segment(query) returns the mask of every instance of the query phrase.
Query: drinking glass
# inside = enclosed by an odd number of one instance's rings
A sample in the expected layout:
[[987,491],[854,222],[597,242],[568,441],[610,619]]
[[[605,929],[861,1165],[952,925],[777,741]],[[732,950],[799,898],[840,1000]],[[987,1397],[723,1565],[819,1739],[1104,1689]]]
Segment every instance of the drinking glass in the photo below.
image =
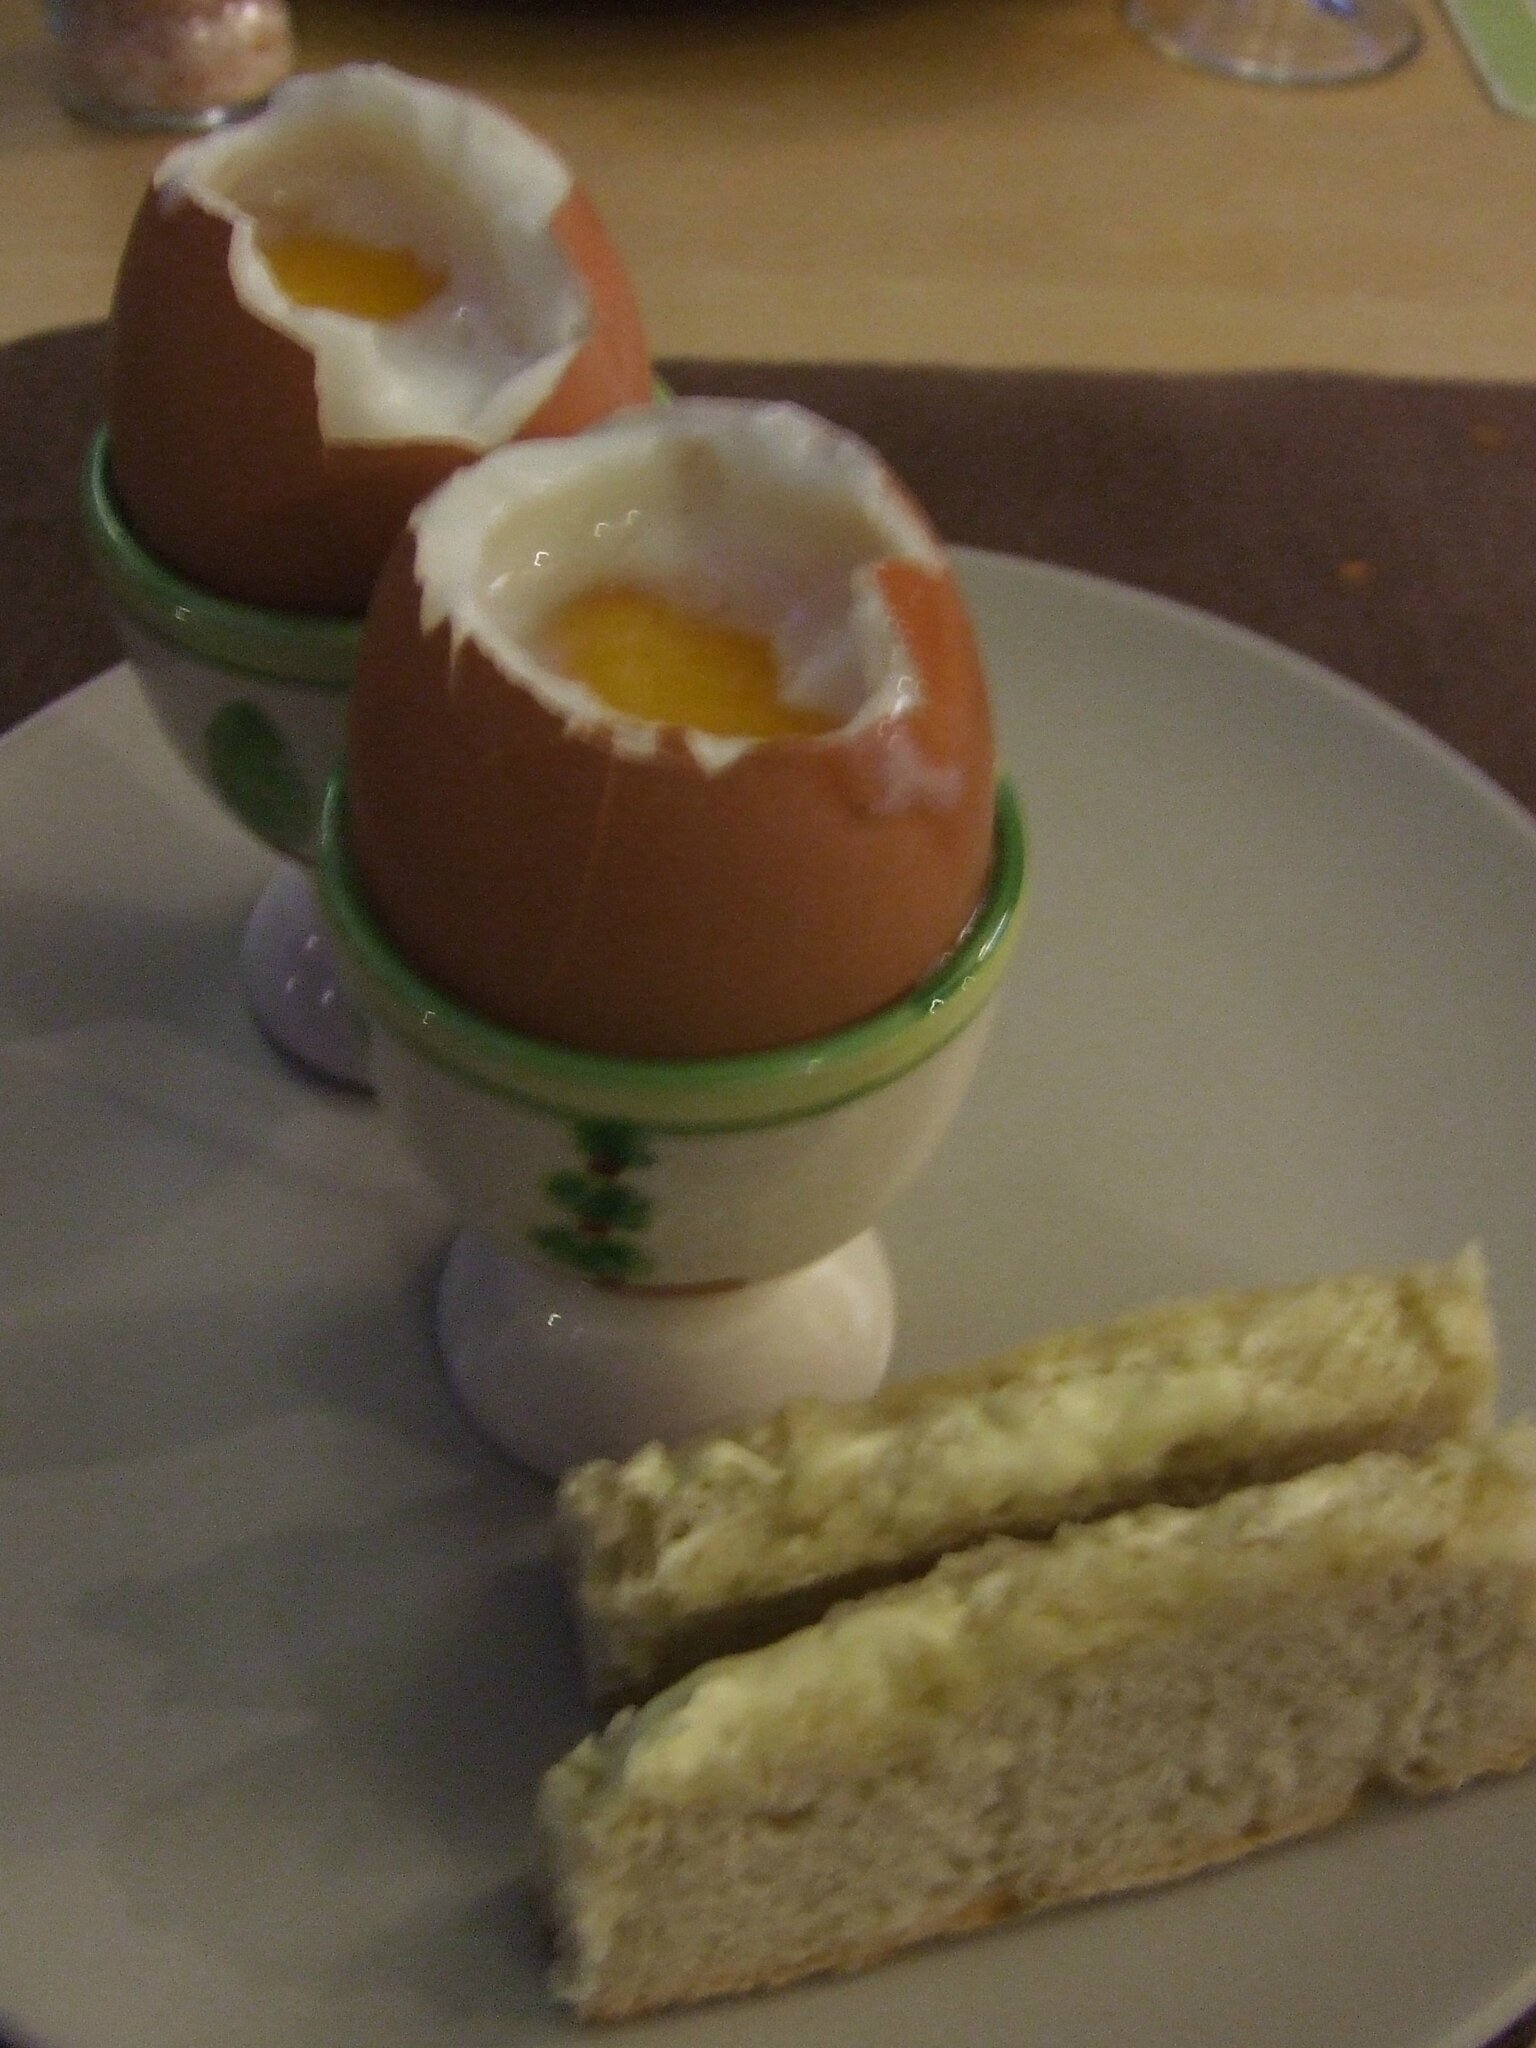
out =
[[1417,51],[1421,38],[1415,18],[1399,0],[1125,0],[1125,17],[1129,25],[1166,56],[1228,77],[1269,84],[1314,85],[1342,83],[1375,77],[1406,61]]

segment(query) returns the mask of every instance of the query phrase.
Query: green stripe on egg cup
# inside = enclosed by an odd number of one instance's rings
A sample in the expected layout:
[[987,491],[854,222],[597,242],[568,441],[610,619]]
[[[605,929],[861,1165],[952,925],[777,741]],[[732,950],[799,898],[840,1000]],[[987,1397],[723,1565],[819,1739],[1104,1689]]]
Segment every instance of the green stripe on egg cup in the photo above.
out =
[[120,505],[111,477],[109,434],[103,427],[88,448],[82,479],[82,511],[86,540],[95,567],[110,597],[127,617],[161,641],[220,666],[275,681],[327,691],[344,692],[355,678],[361,632],[361,616],[313,615],[245,605],[218,596],[179,577],[139,544]]
[[1018,800],[1006,779],[997,784],[992,871],[983,904],[952,954],[916,989],[865,1020],[818,1038],[762,1052],[700,1059],[630,1058],[577,1050],[498,1026],[429,986],[404,960],[366,906],[348,844],[345,775],[339,772],[329,784],[322,817],[316,882],[350,994],[374,1025],[441,1070],[482,1092],[565,1118],[620,1118],[659,1132],[689,1134],[761,1128],[822,1113],[889,1084],[939,1051],[979,1015],[996,989],[1017,934],[1027,868],[1027,834]]

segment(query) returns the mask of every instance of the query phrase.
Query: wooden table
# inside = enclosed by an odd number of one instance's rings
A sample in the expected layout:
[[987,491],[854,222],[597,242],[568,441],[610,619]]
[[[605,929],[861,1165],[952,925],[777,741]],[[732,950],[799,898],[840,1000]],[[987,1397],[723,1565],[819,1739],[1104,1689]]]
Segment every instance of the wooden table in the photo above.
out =
[[[1232,84],[1179,70],[1143,47],[1107,0],[838,0],[789,6],[722,0],[678,13],[638,0],[599,11],[585,0],[297,0],[306,63],[369,55],[489,91],[548,134],[581,169],[629,256],[662,354],[1168,368],[1304,365],[1460,376],[1536,376],[1536,126],[1495,112],[1430,0],[1417,0],[1427,47],[1404,71],[1364,86],[1301,93]],[[161,144],[98,134],[66,120],[50,99],[39,0],[0,0],[0,339],[101,314],[130,210]]]

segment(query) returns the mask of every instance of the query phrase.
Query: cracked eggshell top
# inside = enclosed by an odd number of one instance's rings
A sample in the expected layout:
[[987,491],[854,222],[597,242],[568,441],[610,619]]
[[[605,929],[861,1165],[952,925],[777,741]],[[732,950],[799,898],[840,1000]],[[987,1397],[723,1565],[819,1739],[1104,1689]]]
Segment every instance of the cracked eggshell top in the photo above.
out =
[[[472,97],[378,65],[351,65],[289,80],[259,117],[171,151],[141,203],[120,265],[109,333],[107,406],[115,484],[140,542],[182,576],[228,599],[299,612],[358,614],[412,506],[456,467],[519,435],[571,433],[651,394],[651,369],[639,311],[624,267],[590,201],[556,153],[510,117]],[[406,254],[442,283],[427,302],[401,317],[369,318],[290,297],[263,249],[267,237],[298,230]]]
[[[990,711],[976,640],[947,557],[926,519],[893,475],[865,445],[794,406],[691,400],[622,417],[578,439],[505,448],[456,475],[417,510],[388,563],[369,611],[349,714],[349,841],[367,899],[403,955],[426,981],[493,1022],[574,1047],[629,1056],[697,1057],[765,1050],[809,1039],[868,1017],[918,985],[952,949],[981,902],[990,866],[995,767]],[[816,707],[836,722],[813,736],[731,739],[623,717],[540,657],[538,623],[575,593],[619,582],[772,638],[782,700]]]

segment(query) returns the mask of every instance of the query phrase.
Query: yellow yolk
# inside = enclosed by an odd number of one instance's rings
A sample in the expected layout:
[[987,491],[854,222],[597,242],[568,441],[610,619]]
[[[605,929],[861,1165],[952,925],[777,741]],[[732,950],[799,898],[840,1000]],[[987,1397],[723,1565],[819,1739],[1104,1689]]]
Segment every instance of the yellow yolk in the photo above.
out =
[[408,317],[436,297],[447,281],[447,272],[431,269],[408,249],[383,249],[325,234],[304,232],[262,237],[261,252],[280,289],[296,305],[342,313],[365,321],[390,322]]
[[778,695],[778,662],[768,636],[719,625],[651,593],[618,587],[589,589],[557,610],[542,626],[542,654],[562,673],[587,685],[611,709],[648,721],[725,737],[759,739],[813,735],[830,730],[837,721],[819,711],[785,704]]

